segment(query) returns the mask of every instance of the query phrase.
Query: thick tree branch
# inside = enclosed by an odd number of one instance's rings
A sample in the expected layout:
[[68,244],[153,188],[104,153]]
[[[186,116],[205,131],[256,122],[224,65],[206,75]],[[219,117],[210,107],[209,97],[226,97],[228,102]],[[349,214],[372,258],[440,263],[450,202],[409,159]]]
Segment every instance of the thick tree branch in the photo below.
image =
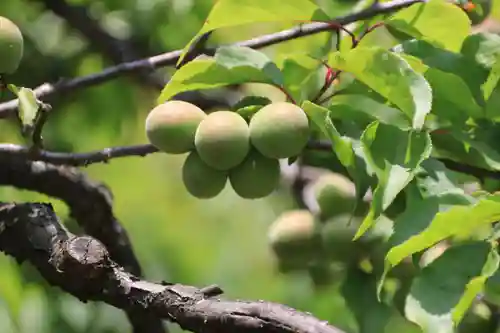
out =
[[[129,62],[122,63],[116,66],[110,67],[101,72],[68,80],[61,80],[60,82],[52,84],[47,83],[35,89],[36,94],[39,99],[44,100],[57,94],[66,93],[106,82],[123,75],[139,71],[151,72],[160,67],[175,65],[181,53],[181,49],[148,58]],[[291,40],[331,30],[333,25],[330,23],[312,23],[299,26],[279,32],[265,35],[237,43],[236,45],[244,46],[258,49]],[[382,14],[390,13],[409,6],[416,3],[425,2],[425,0],[393,0],[395,1],[377,3],[373,6],[358,12],[338,17],[332,20],[337,25],[343,25],[370,18]],[[6,118],[14,115],[18,104],[17,99],[0,104],[0,118]],[[207,50],[207,54],[213,54],[215,49]]]
[[[141,276],[141,269],[126,231],[113,214],[111,193],[103,184],[95,183],[76,169],[63,166],[55,166],[40,161],[36,162],[24,161],[20,159],[4,159],[0,157],[0,185],[13,186],[17,188],[35,191],[63,200],[70,207],[71,215],[86,232],[103,242],[118,263],[137,276]],[[128,315],[135,332],[164,332],[161,321],[156,320],[149,314],[130,312]]]
[[165,283],[161,285],[141,280],[124,270],[112,260],[104,246],[98,241],[89,236],[78,237],[68,232],[60,223],[50,204],[0,204],[0,250],[22,262],[27,260],[36,267],[47,281],[84,301],[102,301],[119,308],[131,311],[146,311],[178,324],[184,329],[202,333],[343,333],[325,322],[285,306],[267,302],[232,301],[215,298],[221,291],[215,287],[199,289],[189,286]]

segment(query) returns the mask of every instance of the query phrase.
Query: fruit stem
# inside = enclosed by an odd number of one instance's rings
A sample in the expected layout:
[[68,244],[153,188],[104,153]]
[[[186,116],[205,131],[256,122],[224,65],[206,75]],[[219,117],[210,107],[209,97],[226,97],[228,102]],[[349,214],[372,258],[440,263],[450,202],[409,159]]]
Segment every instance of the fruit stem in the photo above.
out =
[[[357,45],[358,41],[358,40],[353,32],[352,32],[340,24],[336,22],[328,22],[330,27],[335,30],[338,31],[342,30],[343,31],[349,35],[351,39],[353,48]],[[339,46],[340,42],[337,43],[337,48],[341,47]],[[337,39],[340,40],[340,38]]]
[[[333,91],[332,93],[321,99],[320,98],[326,90],[325,88],[325,91],[320,94],[322,95],[318,95],[314,102],[319,105],[323,104],[333,98],[337,92],[338,91]],[[330,79],[331,81],[330,86],[336,80],[341,73],[341,72],[342,71],[338,70],[334,72],[333,72],[331,77]]]
[[385,25],[385,23],[383,22],[378,22],[366,29],[359,37],[356,44],[357,45],[361,40],[363,38],[368,34],[372,32],[376,29],[380,27]]
[[277,85],[276,86],[277,88],[284,93],[288,100],[294,104],[297,105],[297,103],[293,97],[291,95],[284,87]]
[[327,68],[327,71],[324,84],[318,93],[313,100],[313,102],[317,102],[321,97],[331,86],[335,79],[335,76],[334,71],[327,63],[323,61],[323,65]]
[[[336,95],[335,91],[329,95],[320,100],[321,96],[323,95],[339,76],[341,72],[340,70],[334,72],[327,64],[323,62],[328,69],[327,75],[325,79],[325,83],[320,91],[313,101],[318,104],[322,104],[326,102]],[[379,22],[371,26],[364,32],[358,37],[357,37],[351,32],[349,30],[334,22],[330,25],[337,27],[337,31],[342,30],[349,34],[352,40],[352,47],[353,49],[358,46],[359,42],[367,35],[379,27],[383,26],[385,22]],[[339,48],[339,45],[336,46]]]

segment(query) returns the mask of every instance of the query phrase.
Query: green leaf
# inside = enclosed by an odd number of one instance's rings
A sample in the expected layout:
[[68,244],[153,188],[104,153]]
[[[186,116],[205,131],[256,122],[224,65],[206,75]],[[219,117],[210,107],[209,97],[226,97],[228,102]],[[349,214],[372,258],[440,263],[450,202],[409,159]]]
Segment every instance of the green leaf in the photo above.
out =
[[273,102],[269,98],[260,96],[246,96],[239,101],[239,102],[235,104],[232,108],[234,110],[239,114],[246,119],[250,119],[253,114],[254,114],[266,105],[267,105]]
[[[500,170],[500,152],[493,148],[490,143],[477,137],[482,133],[469,133],[462,131],[454,130],[449,133],[462,145],[465,155],[463,156],[467,156],[465,161],[468,162],[470,158],[470,164],[481,166],[494,170]],[[478,132],[482,132],[481,128]],[[496,142],[492,143],[496,145]]]
[[465,293],[462,296],[459,303],[454,309],[452,316],[455,323],[458,323],[464,316],[466,312],[472,304],[478,295],[485,289],[485,285],[488,279],[493,276],[498,269],[499,268],[500,258],[495,246],[489,253],[488,258],[482,270],[481,275],[474,278],[467,284]]
[[441,71],[430,67],[425,73],[424,76],[431,86],[433,90],[433,106],[432,113],[450,120],[456,123],[464,123],[468,117],[479,118],[483,117],[483,110],[477,103],[468,86],[459,76]]
[[496,121],[500,118],[500,111],[498,111],[500,104],[500,86],[499,82],[500,78],[500,35],[489,33],[478,33],[470,36],[465,40],[461,50],[461,53],[464,57],[473,61],[484,69],[489,71],[487,79],[481,77],[480,87],[483,97],[486,102],[485,109],[485,114],[487,118]]
[[38,116],[38,112],[40,108],[35,92],[31,89],[22,87],[17,91],[17,96],[19,100],[19,117],[25,129],[30,130],[35,124],[36,120]]
[[350,138],[340,134],[333,123],[329,115],[330,111],[325,108],[308,101],[302,104],[303,110],[307,113],[309,117],[317,127],[330,141],[334,152],[341,163],[345,167],[355,183],[357,200],[360,202],[368,189],[370,182],[370,176],[368,175],[367,168],[362,151],[357,147],[356,142]]
[[186,46],[177,63],[181,62],[191,44],[201,35],[207,32],[217,29],[254,23],[263,22],[298,21],[302,22],[319,21],[326,21],[330,18],[315,4],[309,0],[289,0],[285,1],[279,0],[218,0],[213,6],[204,24],[198,32]]
[[239,70],[243,69],[254,70],[260,70],[263,75],[276,85],[282,86],[284,83],[283,75],[277,66],[273,63],[269,57],[263,53],[252,49],[248,47],[234,46],[225,46],[217,49],[217,51],[214,58],[216,63],[230,70]]
[[378,301],[376,295],[376,280],[375,276],[366,273],[356,268],[350,268],[348,271],[341,289],[342,296],[345,298],[346,304],[353,313],[358,324],[359,329],[359,333],[383,333],[389,321],[391,314],[390,308],[385,304]]
[[425,132],[404,131],[394,126],[373,122],[364,132],[361,140],[365,154],[367,162],[374,170],[378,180],[378,184],[373,194],[370,210],[364,220],[355,237],[356,240],[367,231],[378,217],[386,210],[396,197],[410,182],[414,178],[416,170],[422,162],[430,156],[432,146],[429,134]]
[[439,257],[422,269],[420,275],[415,278],[406,301],[405,312],[406,317],[417,324],[426,332],[454,332],[454,327],[458,324],[478,293],[483,289],[485,280],[489,277],[498,269],[499,259],[495,249],[489,242],[471,242],[453,246],[449,248]]
[[253,106],[264,106],[269,104],[273,102],[269,99],[269,98],[261,96],[257,96],[249,95],[251,96],[246,96],[244,97],[234,105],[232,109],[235,110]]
[[[442,205],[436,200],[418,200],[413,197],[414,203],[417,207],[409,208],[407,214],[399,219],[402,223],[399,227],[397,222],[394,224],[400,228],[399,234],[410,234],[411,236],[390,249],[386,257],[386,263],[389,269],[399,263],[405,258],[413,254],[428,248],[445,239],[457,235],[464,235],[469,234],[481,226],[493,223],[500,219],[500,195],[490,195],[481,198],[474,204],[466,205],[462,204]],[[407,228],[414,228],[412,233],[405,231]],[[416,226],[409,226],[413,223]],[[418,215],[414,213],[418,211]],[[417,218],[419,222],[415,222]]]
[[297,53],[299,54],[285,54],[278,57],[274,60],[283,74],[284,78],[284,86],[286,89],[299,104],[303,101],[313,98],[313,97],[321,88],[325,80],[326,71],[322,63],[318,59],[314,59],[310,55]]
[[466,14],[460,8],[453,4],[440,0],[432,0],[428,2],[416,4],[399,11],[386,20],[386,24],[396,29],[417,39],[425,40],[451,51],[459,51],[464,39],[469,35],[471,28],[470,22]]
[[[500,71],[494,74],[492,69],[492,75],[488,78],[489,80],[483,86],[483,92],[486,98],[487,98],[485,107],[484,108],[485,117],[490,120],[496,122],[500,121],[500,81],[498,81],[500,78]],[[500,70],[500,63],[496,67]],[[493,88],[489,85],[496,84]],[[494,68],[495,72],[498,70]]]
[[[493,151],[491,154],[476,148],[478,146],[473,139],[468,136],[471,135],[463,132],[456,134],[454,130],[450,128],[447,128],[445,133],[432,133],[432,139],[435,153],[440,157],[447,158],[457,162],[467,163],[469,165],[495,170],[496,168],[500,167],[500,158],[497,153]],[[482,146],[486,144],[481,141]],[[491,146],[487,148],[491,151]],[[466,140],[463,140],[465,136]]]
[[354,74],[355,77],[402,110],[412,121],[413,128],[420,130],[424,124],[426,115],[431,111],[432,103],[432,92],[431,87],[422,75],[414,71],[411,67],[401,56],[378,47],[367,47],[363,48],[359,47],[344,53],[337,52],[332,54],[329,58],[329,64],[334,68],[339,69]]
[[[405,211],[396,218],[392,235],[389,239],[388,242],[391,247],[399,246],[427,229],[439,212],[444,212],[456,206],[470,206],[478,201],[471,196],[466,194],[459,184],[455,176],[445,167],[443,163],[433,159],[428,159],[421,163],[421,167],[413,182],[409,185],[405,193],[407,198],[407,207]],[[390,261],[386,267],[386,273],[391,268],[400,262],[396,261],[392,263]],[[430,243],[429,247],[435,245]],[[417,251],[410,254],[419,252]]]
[[399,110],[388,106],[363,95],[342,95],[344,94],[333,97],[332,103],[328,108],[330,111],[330,116],[332,119],[345,120],[351,120],[357,122],[366,122],[367,124],[377,120],[384,124],[393,125],[405,130],[410,129],[411,128],[411,124],[407,117]]
[[[498,107],[499,96],[498,92],[500,77],[500,56],[496,59],[496,63],[492,67],[490,72],[485,82],[482,84],[481,89],[482,90],[484,99],[488,102],[485,108],[487,110],[486,113],[489,114],[488,109],[497,109]],[[492,96],[494,92],[496,96]]]
[[463,56],[474,61],[486,69],[491,69],[495,65],[500,54],[500,37],[496,34],[483,32],[470,35],[465,40],[460,51]]
[[[428,71],[429,67],[435,70],[460,77],[467,86],[474,97],[478,105],[484,105],[484,101],[483,94],[481,90],[481,86],[488,76],[488,70],[482,66],[472,57],[468,57],[462,54],[448,51],[431,44],[425,41],[419,40],[409,40],[394,48],[397,51],[421,60],[419,72],[423,74]],[[436,92],[434,90],[440,90],[447,87],[439,84],[439,82],[430,82],[432,87],[435,94],[442,95],[442,93]],[[414,61],[411,65],[415,68]]]
[[461,184],[456,174],[451,171],[441,162],[435,159],[430,158],[422,162],[421,167],[416,177],[415,182],[421,193],[423,198],[433,198],[439,200],[443,200],[439,203],[448,204],[452,202],[455,204],[471,204],[476,202],[475,198],[467,194],[459,184]]
[[214,59],[198,59],[188,63],[175,72],[171,79],[164,88],[158,100],[159,105],[177,94],[185,91],[194,90],[210,89],[228,85],[252,82],[257,83],[266,83],[276,85],[282,85],[284,80],[280,71],[274,63],[264,54],[246,47],[227,46],[219,48],[215,55]]

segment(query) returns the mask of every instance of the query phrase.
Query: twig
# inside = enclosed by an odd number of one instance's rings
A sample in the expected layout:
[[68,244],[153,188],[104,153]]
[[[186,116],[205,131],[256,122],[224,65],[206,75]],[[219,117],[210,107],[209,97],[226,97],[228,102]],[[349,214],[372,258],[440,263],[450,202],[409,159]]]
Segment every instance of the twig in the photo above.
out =
[[[53,152],[45,150],[40,150],[32,153],[29,148],[13,144],[0,144],[0,160],[4,159],[17,160],[22,161],[26,159],[47,162],[55,165],[82,166],[98,163],[107,163],[112,159],[135,156],[143,157],[150,154],[160,152],[157,148],[149,144],[113,147],[100,150],[83,153],[69,153]],[[445,166],[451,170],[474,176],[480,179],[487,178],[500,179],[500,171],[495,171],[461,163],[449,159],[442,158],[438,159],[445,164]],[[322,140],[320,141],[312,141],[308,143],[307,149],[322,150],[331,152],[331,144],[327,141]]]
[[335,80],[338,76],[340,71],[335,71],[325,62],[324,61],[323,65],[327,68],[327,72],[325,77],[325,81],[322,87],[318,92],[316,96],[311,100],[314,102],[318,102],[323,95],[331,86]]
[[[103,83],[116,78],[122,75],[132,73],[138,71],[153,71],[157,68],[164,66],[170,66],[175,65],[182,51],[177,50],[148,58],[122,63],[116,66],[109,67],[101,72],[68,80],[64,80],[55,84],[45,84],[35,89],[38,98],[44,100],[57,94],[65,93]],[[330,23],[311,23],[275,33],[265,35],[234,44],[236,45],[249,47],[257,49],[269,46],[283,42],[331,30]],[[332,21],[338,24],[343,25],[362,20],[381,14],[390,13],[417,3],[425,2],[425,0],[395,0],[390,2],[382,2],[361,11],[336,18]],[[0,104],[0,118],[6,118],[14,115],[18,102],[16,99]],[[206,54],[211,54],[215,53],[215,49],[209,49]]]
[[[65,167],[57,167],[40,161],[36,162],[24,161],[20,159],[6,159],[1,156],[0,161],[0,185],[14,186],[20,189],[30,190],[45,194],[62,200],[69,206],[71,215],[84,230],[104,243],[116,261],[130,272],[137,276],[141,276],[141,269],[126,231],[121,225],[113,213],[111,192],[102,184],[93,182],[76,169]],[[138,312],[127,313],[134,328],[134,332],[163,332],[161,321],[156,320],[152,315]]]
[[107,148],[101,150],[84,153],[69,153],[53,152],[45,150],[32,151],[28,148],[23,146],[12,144],[0,144],[0,160],[4,159],[25,160],[41,161],[50,163],[56,165],[64,165],[77,167],[90,165],[96,163],[107,163],[109,160],[122,157],[137,156],[144,156],[158,152],[158,149],[149,144]]
[[[333,92],[326,96],[321,99],[318,99],[317,104],[321,105],[325,103],[335,96],[337,92],[335,89]],[[338,70],[333,73],[331,80],[331,85],[338,78],[342,71]],[[320,95],[317,96],[320,97]]]
[[274,86],[277,88],[286,96],[287,100],[294,104],[298,104],[297,103],[293,97],[284,87],[277,85]]
[[333,30],[335,30],[340,33],[340,31],[342,31],[351,37],[352,47],[353,47],[356,45],[357,41],[357,39],[354,33],[349,30],[349,29],[344,27],[343,25],[337,23],[337,22],[334,22],[330,23],[330,25]]
[[144,281],[125,271],[114,262],[104,246],[98,241],[88,236],[79,237],[71,234],[63,227],[49,204],[31,203],[33,204],[0,204],[0,250],[22,262],[26,260],[33,264],[49,283],[62,289],[83,301],[101,301],[130,312],[134,311],[147,312],[176,323],[183,329],[201,333],[256,333],[343,333],[342,331],[312,316],[282,305],[261,301],[231,301],[205,295],[204,290],[189,286],[169,283],[158,284]]

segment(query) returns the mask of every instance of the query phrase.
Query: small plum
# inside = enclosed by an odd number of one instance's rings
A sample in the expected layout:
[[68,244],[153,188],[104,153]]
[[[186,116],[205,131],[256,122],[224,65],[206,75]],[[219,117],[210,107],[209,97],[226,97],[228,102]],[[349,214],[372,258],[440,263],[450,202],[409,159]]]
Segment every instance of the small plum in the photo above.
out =
[[343,213],[352,212],[355,204],[355,185],[346,177],[340,174],[330,172],[321,176],[313,183],[312,187],[316,201],[320,210],[322,218],[329,218]]
[[229,178],[231,185],[234,190],[240,197],[248,199],[255,199],[264,197],[270,195],[275,189],[279,183],[280,177],[280,166],[278,160],[265,157],[257,151],[252,150],[241,164],[230,170],[229,174]]
[[217,111],[208,115],[198,126],[195,136],[195,147],[201,159],[208,165],[218,170],[228,170],[240,164],[245,158],[249,152],[250,148],[249,133],[249,128],[244,118],[235,112],[227,111]]
[[7,18],[0,16],[0,74],[11,74],[17,70],[23,56],[24,46],[23,36],[17,25]]
[[307,210],[293,210],[282,213],[273,223],[268,230],[268,238],[271,248],[279,259],[286,261],[291,261],[306,262],[320,253],[321,247],[321,240],[317,230],[315,218],[313,214]]
[[224,188],[227,181],[227,173],[223,171],[217,170],[212,168],[202,161],[197,152],[193,151],[188,156],[183,164],[182,173],[182,177],[184,185],[190,194],[200,199],[208,199],[217,196]]
[[188,102],[177,100],[173,100],[157,106],[151,110],[146,119],[145,123],[146,133],[150,143],[165,153],[176,154],[181,154],[186,153],[194,149],[194,141],[196,129],[200,123],[207,115],[198,107]]
[[310,135],[309,121],[305,112],[299,107],[293,104],[286,102],[278,102],[267,105],[261,109],[251,118],[249,126],[250,130],[250,139],[253,146],[266,157],[279,159],[283,158],[287,158],[299,155],[306,145]]

